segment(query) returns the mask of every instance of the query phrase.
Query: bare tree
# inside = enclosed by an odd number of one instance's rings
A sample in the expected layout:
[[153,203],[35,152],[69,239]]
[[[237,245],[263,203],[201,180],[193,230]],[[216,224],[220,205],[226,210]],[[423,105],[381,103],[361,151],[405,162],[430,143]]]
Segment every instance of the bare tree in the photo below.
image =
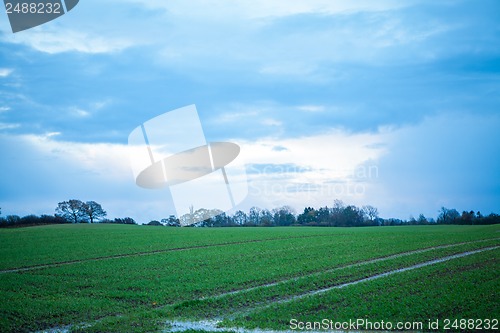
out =
[[362,207],[362,211],[363,213],[372,224],[376,218],[377,219],[379,215],[378,210],[378,209],[370,205],[366,205]]
[[107,215],[106,211],[104,211],[101,205],[94,201],[88,201],[85,203],[83,203],[83,207],[84,211],[86,217],[90,223],[94,223],[95,221],[105,217]]
[[334,202],[333,206],[330,210],[330,218],[329,225],[338,226],[342,226],[343,224],[343,214],[345,207],[344,203],[341,200],[337,199]]
[[84,219],[86,215],[83,201],[72,199],[71,200],[58,203],[56,210],[56,215],[61,217],[72,223],[79,223],[83,219]]
[[251,207],[248,216],[248,221],[253,225],[260,225],[260,220],[261,209],[257,207]]
[[439,216],[438,217],[438,223],[445,224],[451,224],[455,222],[460,216],[459,212],[455,209],[450,209],[443,207],[441,207]]

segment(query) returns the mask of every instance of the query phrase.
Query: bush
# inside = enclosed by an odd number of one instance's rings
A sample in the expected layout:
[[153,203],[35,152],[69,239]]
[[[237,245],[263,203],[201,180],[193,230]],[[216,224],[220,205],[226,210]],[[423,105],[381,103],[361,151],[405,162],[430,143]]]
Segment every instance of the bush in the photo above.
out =
[[154,226],[162,226],[164,225],[160,222],[156,220],[152,220],[154,221],[151,221],[147,224],[145,225]]

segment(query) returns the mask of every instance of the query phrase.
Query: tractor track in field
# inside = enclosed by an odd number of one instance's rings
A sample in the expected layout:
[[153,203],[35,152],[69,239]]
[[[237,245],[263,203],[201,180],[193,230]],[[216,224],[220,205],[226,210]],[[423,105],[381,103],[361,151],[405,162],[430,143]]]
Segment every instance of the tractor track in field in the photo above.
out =
[[[424,267],[470,255],[500,248],[500,245],[497,245],[458,253],[430,260],[417,264],[377,274],[360,279],[321,289],[309,291],[304,293],[286,298],[276,300],[269,303],[242,308],[229,316],[249,314],[256,310],[264,309],[276,304],[286,303],[306,297],[324,293],[335,289],[339,289],[391,275]],[[336,270],[358,266],[431,251],[434,250],[469,244],[480,243],[490,241],[500,240],[500,238],[492,238],[465,242],[434,246],[426,248],[394,254],[369,260],[361,261],[329,269],[265,284],[205,297],[194,299],[196,300],[219,299],[231,295],[248,292],[256,289],[272,287],[276,285],[283,284],[297,280],[335,271]],[[169,320],[165,322],[170,325],[172,330],[165,330],[162,332],[182,332],[189,329],[199,330],[203,330],[207,332],[234,332],[241,333],[245,332],[254,333],[283,333],[289,331],[280,331],[257,329],[251,330],[239,328],[221,328],[217,326],[224,318],[219,318],[215,318],[201,321]],[[136,254],[132,254],[94,259],[90,259],[78,262],[101,260],[135,256],[153,254],[161,252],[177,251],[210,247],[276,240],[291,239],[289,238],[282,238],[278,239],[272,239],[229,243],[198,246],[194,247],[172,249]],[[68,325],[68,326],[39,331],[37,333],[47,332],[54,333],[68,333],[76,325]],[[163,304],[162,308],[167,308],[180,303]],[[60,266],[56,264],[51,264],[38,268],[53,267]],[[94,325],[91,323],[84,323],[83,325],[89,327]]]
[[341,289],[353,285],[381,278],[392,275],[398,273],[409,271],[420,268],[464,257],[475,254],[493,250],[500,249],[500,245],[496,246],[491,246],[487,247],[446,256],[440,258],[434,259],[417,264],[381,273],[376,274],[368,277],[334,286],[329,287],[297,295],[284,299],[276,301],[264,307],[264,308],[269,306],[272,304],[278,304],[285,303],[301,299],[307,297],[325,293],[331,290],[336,289]]
[[[248,315],[257,310],[263,310],[277,304],[287,303],[308,297],[323,294],[332,290],[345,288],[354,285],[375,280],[399,273],[405,272],[468,256],[492,250],[500,249],[500,245],[497,245],[459,253],[442,257],[406,267],[376,274],[371,276],[329,287],[311,291],[298,295],[273,301],[266,304],[246,308],[236,312],[229,317],[225,317],[199,321],[173,320],[169,320],[165,323],[171,327],[162,331],[165,332],[183,332],[186,330],[201,330],[205,332],[212,332],[263,333],[281,333],[290,332],[289,330],[285,331],[281,331],[262,329],[247,329],[239,327],[220,327],[219,325],[222,320],[231,318],[235,315]],[[337,332],[345,332],[343,331],[334,331]]]
[[329,237],[333,236],[331,235],[318,234],[320,235],[297,236],[282,238],[274,238],[253,240],[239,241],[223,243],[199,245],[155,250],[121,254],[111,255],[93,258],[79,259],[30,266],[6,269],[0,270],[0,274],[16,273],[34,270],[57,267],[67,265],[98,261],[117,259],[142,256],[153,255],[163,253],[183,251],[229,246],[256,243],[261,243],[275,241],[294,239]]
[[[290,277],[277,281],[221,293],[214,295],[197,298],[163,305],[162,308],[167,308],[172,307],[187,301],[197,301],[218,300],[229,296],[247,293],[255,290],[273,287],[279,285],[297,281],[303,279],[312,278],[319,275],[332,273],[339,270],[376,263],[412,255],[428,252],[435,250],[444,249],[463,245],[487,242],[500,240],[500,238],[490,238],[492,239],[487,239],[464,242],[442,245],[435,246],[404,252],[389,255],[367,260],[355,262],[323,270],[316,271],[301,275]],[[477,250],[469,250],[471,251],[457,253],[445,257],[459,256],[463,253],[473,252]],[[439,261],[441,258],[429,260],[430,261]],[[329,287],[329,288],[334,289],[339,286]],[[370,276],[362,279],[364,280],[370,278]],[[346,284],[354,283],[352,281]],[[301,295],[295,295],[294,298]]]
[[[184,251],[227,246],[275,241],[304,238],[328,237],[332,235],[311,235],[309,236],[265,239],[259,240],[252,240],[200,245],[155,250],[105,256],[101,257],[82,259],[64,261],[60,262],[37,265],[0,270],[0,274],[16,273],[35,270],[89,262],[126,258],[151,255],[172,252]],[[328,271],[332,270],[376,262],[397,257],[430,251],[436,249],[451,247],[455,246],[487,241],[500,240],[500,238],[487,239],[435,246],[417,250],[409,251],[365,261],[361,261],[344,266],[335,267]],[[268,284],[237,290],[214,296],[208,296],[205,298],[218,298],[237,293],[244,292],[259,288],[272,286],[292,280],[299,279],[305,276],[298,276],[286,280],[282,280]],[[318,272],[313,272],[312,275],[324,273],[323,270]]]
[[435,250],[448,248],[463,245],[478,243],[489,241],[500,240],[500,238],[491,238],[493,239],[488,239],[465,242],[435,246],[421,249],[398,253],[368,260],[355,262],[350,264],[335,267],[302,275],[297,276],[273,282],[242,289],[227,292],[212,296],[207,296],[199,299],[199,300],[214,299],[218,299],[237,294],[248,292],[258,289],[272,287],[278,285],[296,281],[304,278],[308,278],[323,274],[327,274],[339,270],[389,260],[411,255],[423,253]]

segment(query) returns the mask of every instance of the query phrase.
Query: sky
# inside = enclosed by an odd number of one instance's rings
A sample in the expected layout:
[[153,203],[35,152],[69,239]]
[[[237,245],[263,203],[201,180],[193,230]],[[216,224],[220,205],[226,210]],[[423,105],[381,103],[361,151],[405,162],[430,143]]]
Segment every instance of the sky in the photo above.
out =
[[13,34],[5,11],[0,11],[0,204],[2,215],[54,214],[57,203],[68,199],[93,200],[101,204],[110,218],[130,216],[141,224],[177,213],[170,190],[142,189],[135,184],[128,138],[132,131],[145,122],[168,111],[195,104],[207,143],[222,141],[237,143],[241,150],[236,160],[245,167],[248,195],[235,209],[247,210],[253,206],[271,209],[288,204],[299,213],[306,207],[332,206],[336,198],[347,204],[376,206],[383,218],[437,217],[440,207],[479,211],[484,214],[500,213],[500,2],[496,0],[419,1],[253,0],[214,1],[118,0],[82,0],[73,10],[52,22]]

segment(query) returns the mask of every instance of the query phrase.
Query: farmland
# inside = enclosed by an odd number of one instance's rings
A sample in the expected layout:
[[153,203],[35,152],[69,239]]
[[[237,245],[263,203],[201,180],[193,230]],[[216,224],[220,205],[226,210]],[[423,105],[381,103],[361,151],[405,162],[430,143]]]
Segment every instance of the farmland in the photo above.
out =
[[295,318],[301,322],[320,322],[325,318],[345,321],[366,318],[376,321],[420,321],[427,324],[429,320],[457,319],[498,320],[500,311],[498,303],[500,286],[498,257],[500,242],[500,226],[445,226],[337,228],[174,228],[116,225],[60,225],[0,230],[0,332],[36,332],[55,328],[61,331],[96,332],[127,332],[212,331],[218,325],[243,331],[256,328],[283,331],[290,330],[290,319]]

